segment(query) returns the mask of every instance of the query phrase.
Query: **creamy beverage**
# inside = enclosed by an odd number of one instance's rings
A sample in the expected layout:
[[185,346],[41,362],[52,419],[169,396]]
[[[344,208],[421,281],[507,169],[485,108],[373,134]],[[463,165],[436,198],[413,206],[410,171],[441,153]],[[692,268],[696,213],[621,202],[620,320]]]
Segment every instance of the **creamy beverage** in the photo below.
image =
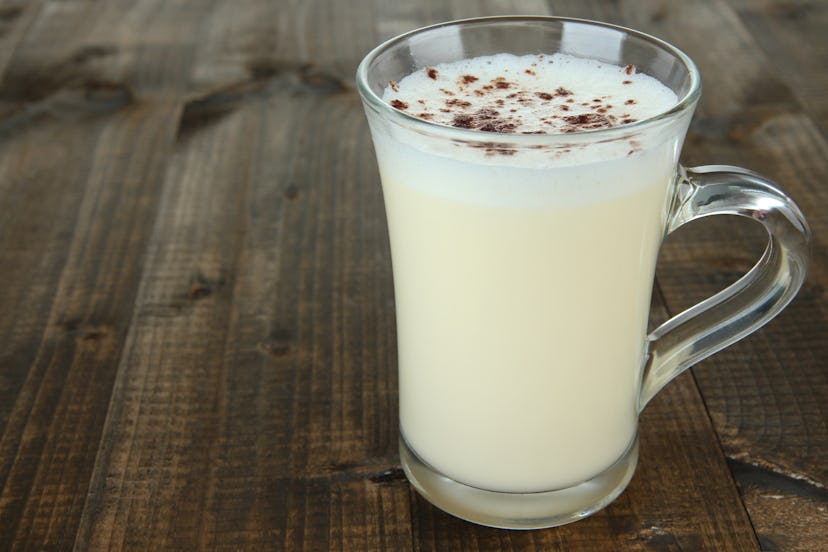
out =
[[[398,110],[430,123],[487,132],[499,141],[477,148],[459,141],[439,143],[402,128],[372,129],[382,178],[392,249],[397,315],[402,436],[421,459],[452,479],[477,488],[509,492],[547,491],[574,485],[603,471],[624,454],[635,439],[650,297],[657,252],[662,238],[681,137],[636,131],[612,141],[587,143],[576,139],[596,130],[628,125],[667,111],[678,101],[671,90],[630,66],[620,67],[558,54],[522,56],[498,55],[431,66],[387,85],[383,99]],[[559,134],[573,137],[549,147],[508,147],[508,136]]]
[[[779,313],[798,292],[807,272],[810,229],[799,208],[776,184],[750,170],[720,165],[682,168],[677,159],[701,91],[700,75],[693,61],[677,48],[645,33],[601,22],[546,16],[503,16],[440,23],[391,38],[367,54],[356,70],[356,83],[370,127],[383,186],[395,286],[399,375],[400,463],[411,485],[432,504],[457,517],[492,527],[529,530],[575,522],[607,506],[629,485],[639,459],[638,414],[665,385],[691,366],[755,331]],[[692,221],[721,214],[749,217],[767,230],[768,248],[754,267],[737,282],[648,332],[647,324],[657,253],[664,236]]]

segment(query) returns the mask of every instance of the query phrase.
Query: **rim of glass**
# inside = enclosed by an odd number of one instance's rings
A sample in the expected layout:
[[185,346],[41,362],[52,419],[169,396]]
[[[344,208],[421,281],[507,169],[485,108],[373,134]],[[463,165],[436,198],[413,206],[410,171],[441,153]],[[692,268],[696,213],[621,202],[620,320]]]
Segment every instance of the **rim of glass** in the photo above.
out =
[[[443,22],[414,29],[386,40],[370,51],[361,61],[356,72],[357,89],[364,101],[375,110],[389,117],[397,123],[412,127],[422,132],[443,134],[467,141],[508,142],[512,144],[538,144],[565,137],[568,141],[584,139],[604,141],[639,131],[663,121],[668,120],[691,108],[699,99],[701,91],[701,80],[698,68],[688,55],[668,42],[643,32],[623,26],[588,19],[552,16],[511,15],[468,18]],[[413,36],[441,28],[478,23],[494,24],[500,22],[569,22],[618,31],[643,40],[671,54],[687,68],[690,80],[689,88],[670,109],[629,124],[603,129],[569,133],[539,135],[535,134],[514,134],[481,132],[476,130],[453,127],[424,120],[394,108],[374,92],[367,83],[368,66],[381,54],[394,46],[407,40]]]

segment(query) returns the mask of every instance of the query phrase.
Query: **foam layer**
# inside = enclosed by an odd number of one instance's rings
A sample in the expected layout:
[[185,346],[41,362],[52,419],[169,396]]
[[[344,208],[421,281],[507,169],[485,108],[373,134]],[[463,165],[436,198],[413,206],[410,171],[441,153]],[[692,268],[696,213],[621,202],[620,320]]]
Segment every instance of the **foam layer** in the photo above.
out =
[[668,88],[652,77],[638,73],[632,65],[621,67],[597,61],[561,54],[516,56],[506,53],[435,65],[413,73],[396,82],[390,81],[384,92],[383,99],[397,109],[419,118],[442,125],[506,134],[556,134],[588,131],[619,126],[655,116],[668,110],[677,103],[677,96]]

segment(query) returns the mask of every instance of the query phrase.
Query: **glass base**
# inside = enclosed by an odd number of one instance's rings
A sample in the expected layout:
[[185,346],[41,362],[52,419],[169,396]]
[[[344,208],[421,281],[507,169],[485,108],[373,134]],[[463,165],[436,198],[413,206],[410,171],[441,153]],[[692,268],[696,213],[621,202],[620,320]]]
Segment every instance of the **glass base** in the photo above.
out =
[[535,529],[553,527],[573,522],[588,516],[605,507],[622,493],[633,476],[638,458],[638,437],[636,436],[627,451],[608,469],[592,478],[571,487],[553,491],[530,493],[509,493],[489,491],[469,486],[446,477],[421,460],[401,436],[399,442],[401,462],[408,479],[421,495],[439,508],[459,518],[486,526],[509,529]]

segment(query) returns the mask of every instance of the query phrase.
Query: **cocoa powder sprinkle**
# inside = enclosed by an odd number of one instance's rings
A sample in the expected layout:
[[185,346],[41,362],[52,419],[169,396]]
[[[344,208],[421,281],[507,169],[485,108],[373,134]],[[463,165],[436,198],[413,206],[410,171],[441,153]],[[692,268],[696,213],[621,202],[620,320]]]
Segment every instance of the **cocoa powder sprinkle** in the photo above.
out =
[[445,105],[453,107],[462,107],[464,108],[472,106],[471,102],[466,101],[455,98],[452,98],[445,100]]
[[473,127],[474,122],[473,118],[469,115],[456,115],[453,119],[452,126],[460,128],[464,128],[469,129]]
[[564,121],[573,126],[575,131],[580,130],[591,130],[600,128],[604,128],[612,126],[611,120],[607,117],[598,113],[585,113],[568,117],[564,117]]
[[[446,68],[424,67],[423,72],[413,81],[423,89],[408,89],[408,79],[401,83],[389,79],[385,97],[391,106],[421,119],[462,129],[493,133],[541,134],[583,132],[630,124],[638,120],[640,107],[628,107],[645,103],[645,99],[637,99],[639,78],[647,79],[646,75],[632,78],[638,71],[634,64],[618,67],[622,81],[617,81],[602,91],[590,90],[570,81],[566,73],[556,76],[557,66],[549,76],[538,71],[544,56],[537,55],[533,64],[530,60],[521,66],[506,66],[475,69],[473,64],[466,67],[451,65]],[[493,144],[485,149],[490,153],[513,154],[510,144]],[[620,83],[635,85],[621,92]],[[641,98],[650,98],[644,93]]]

